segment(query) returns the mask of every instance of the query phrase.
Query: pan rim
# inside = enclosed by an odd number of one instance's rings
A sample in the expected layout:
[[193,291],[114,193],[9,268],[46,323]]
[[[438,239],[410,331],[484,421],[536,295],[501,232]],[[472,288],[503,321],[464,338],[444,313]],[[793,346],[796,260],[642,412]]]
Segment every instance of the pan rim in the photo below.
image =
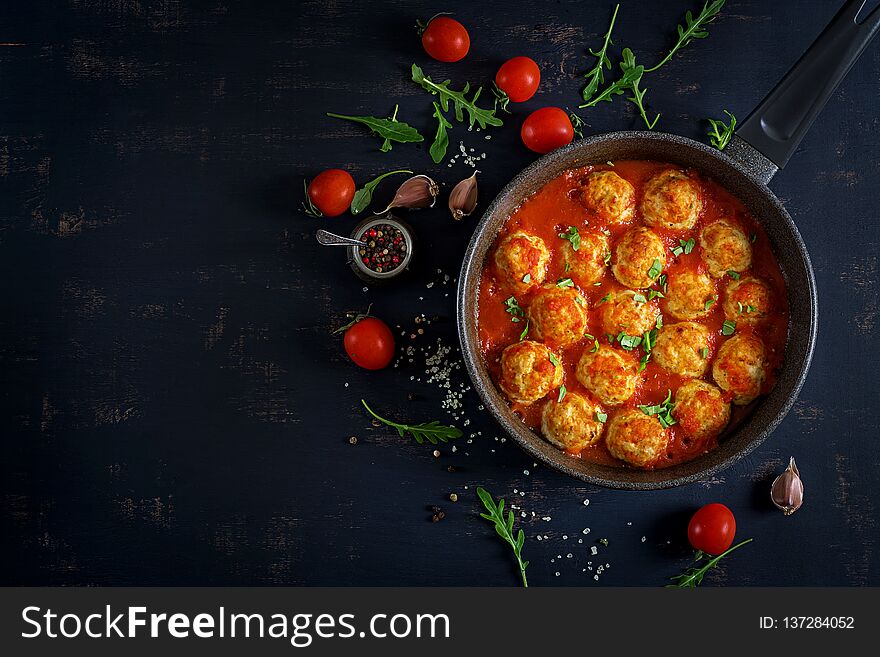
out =
[[[529,455],[555,470],[585,482],[610,488],[630,490],[655,490],[675,487],[700,481],[729,467],[753,451],[771,435],[792,408],[806,379],[814,352],[818,326],[818,302],[814,270],[804,241],[794,222],[782,203],[764,181],[740,162],[714,148],[688,138],[669,133],[641,131],[619,131],[598,134],[579,140],[539,158],[523,169],[507,183],[489,205],[475,228],[464,255],[459,277],[456,303],[458,335],[467,372],[482,401],[505,432]],[[516,418],[505,402],[499,406],[489,389],[496,389],[486,373],[481,371],[482,357],[477,344],[473,343],[470,336],[477,326],[478,314],[466,311],[472,302],[475,306],[479,279],[490,243],[481,249],[487,239],[486,232],[495,215],[511,194],[520,194],[519,203],[525,198],[519,189],[548,166],[556,168],[560,162],[568,162],[564,168],[587,164],[593,159],[587,154],[603,141],[661,141],[665,146],[680,146],[699,151],[744,177],[774,208],[795,244],[807,280],[808,324],[800,368],[785,398],[772,418],[741,448],[721,460],[684,475],[657,480],[656,474],[678,467],[644,471],[627,468],[605,467],[606,472],[595,474],[581,471],[576,466],[584,461],[567,455],[546,443],[539,435]],[[630,477],[640,472],[655,475],[654,479],[637,480]],[[791,348],[791,324],[786,344],[787,353]],[[582,162],[571,162],[582,151],[584,155]],[[616,473],[626,473],[626,478],[615,478]]]

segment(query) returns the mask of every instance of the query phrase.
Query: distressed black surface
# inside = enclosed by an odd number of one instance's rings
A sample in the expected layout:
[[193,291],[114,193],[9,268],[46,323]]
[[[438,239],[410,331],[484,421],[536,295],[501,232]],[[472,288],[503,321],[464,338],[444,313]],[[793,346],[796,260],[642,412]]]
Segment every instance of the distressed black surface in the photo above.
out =
[[[878,176],[880,47],[873,43],[831,101],[789,166],[771,184],[796,220],[812,253],[820,294],[820,335],[812,370],[794,412],[759,450],[714,480],[671,491],[628,493],[593,488],[534,465],[496,429],[472,393],[464,397],[470,431],[482,434],[435,459],[430,449],[371,426],[358,404],[362,396],[394,418],[451,420],[440,408],[441,390],[424,380],[422,359],[374,374],[355,369],[330,333],[349,309],[366,307],[410,333],[416,314],[440,317],[416,343],[455,345],[453,288],[436,270],[455,276],[475,220],[454,224],[442,207],[410,216],[424,247],[410,277],[390,287],[363,289],[338,252],[319,248],[311,237],[316,227],[349,231],[355,218],[313,220],[298,213],[302,179],[330,166],[345,166],[360,182],[399,166],[433,174],[448,187],[471,170],[432,166],[424,144],[378,153],[379,141],[322,113],[386,114],[400,102],[400,118],[433,135],[430,98],[407,79],[412,61],[436,78],[487,84],[501,60],[522,53],[537,59],[544,75],[540,95],[520,108],[488,141],[456,124],[450,138],[488,154],[480,164],[482,206],[533,157],[519,144],[518,125],[528,110],[547,104],[575,107],[586,46],[595,46],[610,17],[607,3],[363,3],[81,0],[64,3],[5,2],[0,9],[0,521],[4,584],[517,584],[507,550],[476,515],[475,484],[511,499],[520,490],[532,584],[596,585],[586,563],[611,564],[599,584],[660,584],[688,563],[683,526],[695,506],[719,499],[736,512],[740,536],[757,539],[706,580],[708,584],[878,584],[876,500],[878,461],[874,343],[878,332]],[[644,83],[663,130],[702,139],[705,118],[727,108],[743,118],[835,14],[837,2],[729,2],[707,40],[694,43]],[[689,2],[626,3],[619,14],[615,41],[650,62],[668,45]],[[409,28],[416,18],[451,9],[470,29],[473,48],[465,61],[447,66],[429,60]],[[794,453],[806,485],[807,505],[790,519],[769,506],[769,480]],[[630,106],[620,101],[582,112],[592,132],[641,127]],[[429,523],[431,504],[444,506],[445,520]],[[610,541],[594,559],[588,549],[602,536]],[[395,185],[388,183],[376,195],[385,202]]]

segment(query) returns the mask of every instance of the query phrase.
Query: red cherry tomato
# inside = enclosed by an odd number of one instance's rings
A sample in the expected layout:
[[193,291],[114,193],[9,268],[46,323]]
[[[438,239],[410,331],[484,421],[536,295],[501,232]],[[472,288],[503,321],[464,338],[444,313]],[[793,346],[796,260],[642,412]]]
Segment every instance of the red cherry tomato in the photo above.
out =
[[521,137],[524,144],[532,151],[543,154],[570,143],[574,136],[572,124],[566,112],[556,107],[545,107],[535,111],[526,118],[521,129]]
[[346,171],[339,169],[330,169],[324,171],[314,178],[308,186],[307,192],[311,201],[324,216],[331,217],[339,216],[349,208],[355,192],[356,187],[353,178]]
[[497,86],[506,93],[512,102],[524,102],[533,97],[536,92],[540,82],[540,70],[537,64],[530,57],[521,56],[513,58],[502,64],[497,73],[495,79]]
[[444,62],[456,62],[465,57],[469,51],[470,41],[467,30],[460,22],[446,16],[438,16],[431,19],[421,36],[422,44],[427,53],[436,60]]
[[691,519],[688,528],[688,536],[690,544],[696,549],[711,555],[716,556],[724,552],[732,545],[736,532],[736,524],[734,516],[728,507],[719,503],[711,503],[700,508]]
[[360,367],[370,370],[378,370],[387,366],[394,356],[395,344],[393,335],[389,327],[380,319],[373,317],[366,317],[356,322],[344,332],[344,347],[351,360]]

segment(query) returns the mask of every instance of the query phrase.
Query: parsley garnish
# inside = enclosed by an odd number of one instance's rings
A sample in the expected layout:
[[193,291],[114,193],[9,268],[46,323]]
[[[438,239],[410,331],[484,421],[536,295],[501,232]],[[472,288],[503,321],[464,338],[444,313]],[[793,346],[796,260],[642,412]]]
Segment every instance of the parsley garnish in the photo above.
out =
[[607,420],[607,413],[605,413],[597,411],[595,415],[596,416],[596,420],[601,423],[605,423]]
[[711,306],[715,303],[716,299],[714,297],[706,300],[704,304],[704,311],[708,311]]
[[622,348],[627,351],[631,351],[642,343],[642,337],[629,335],[622,331],[618,335],[616,339]]
[[703,359],[707,359],[708,358],[709,348],[704,346],[701,350],[702,357]]
[[567,393],[567,390],[565,385],[564,384],[560,387],[559,391],[558,400],[557,398],[557,403],[561,403],[562,401],[565,397]]
[[572,288],[575,284],[571,278],[562,278],[557,281],[556,286],[559,288]]
[[528,284],[531,282],[531,273],[527,273],[523,276],[522,281],[523,283]]
[[525,326],[519,337],[520,341],[522,341],[527,337],[529,330],[529,321],[527,318]]
[[603,261],[606,266],[610,266],[611,265],[612,257],[612,253],[609,251],[607,251],[604,256],[604,257]]
[[599,305],[606,302],[610,299],[611,295],[611,293],[607,293],[602,299],[598,300],[600,301],[596,304]]
[[679,245],[670,249],[675,256],[679,256],[683,254],[690,254],[695,246],[695,240],[692,238],[686,241],[679,239]]
[[598,351],[600,347],[600,345],[598,339],[593,338],[594,344],[591,350],[590,349],[590,353],[594,353]]
[[581,244],[581,238],[577,226],[569,226],[567,232],[559,233],[558,236],[562,239],[569,241],[574,251],[578,251]]
[[559,367],[561,363],[560,362],[556,356],[551,352],[549,354],[549,360],[555,367]]
[[736,322],[729,320],[724,320],[722,327],[722,335],[728,336],[732,335],[735,331],[736,327]]
[[739,280],[740,278],[740,274],[734,270],[730,270],[726,273],[734,280]]
[[646,298],[643,294],[639,293],[635,293],[632,298],[637,303],[643,303],[641,304],[647,303],[647,299]]

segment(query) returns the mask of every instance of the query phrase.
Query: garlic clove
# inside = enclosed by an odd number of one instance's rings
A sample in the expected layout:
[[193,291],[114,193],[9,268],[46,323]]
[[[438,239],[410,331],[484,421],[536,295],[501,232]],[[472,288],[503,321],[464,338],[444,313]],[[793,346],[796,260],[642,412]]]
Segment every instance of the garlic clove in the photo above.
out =
[[795,462],[794,457],[790,457],[790,462],[785,471],[774,480],[771,489],[771,500],[776,507],[783,511],[784,515],[791,515],[803,505],[804,487]]
[[435,181],[426,175],[415,175],[402,183],[396,192],[393,199],[385,209],[374,214],[379,215],[384,214],[393,208],[417,209],[433,207],[439,194],[439,187]]
[[472,176],[461,181],[456,185],[450,193],[449,200],[449,207],[454,220],[459,220],[470,215],[476,207],[478,196],[478,188],[476,176],[480,171],[475,170]]

